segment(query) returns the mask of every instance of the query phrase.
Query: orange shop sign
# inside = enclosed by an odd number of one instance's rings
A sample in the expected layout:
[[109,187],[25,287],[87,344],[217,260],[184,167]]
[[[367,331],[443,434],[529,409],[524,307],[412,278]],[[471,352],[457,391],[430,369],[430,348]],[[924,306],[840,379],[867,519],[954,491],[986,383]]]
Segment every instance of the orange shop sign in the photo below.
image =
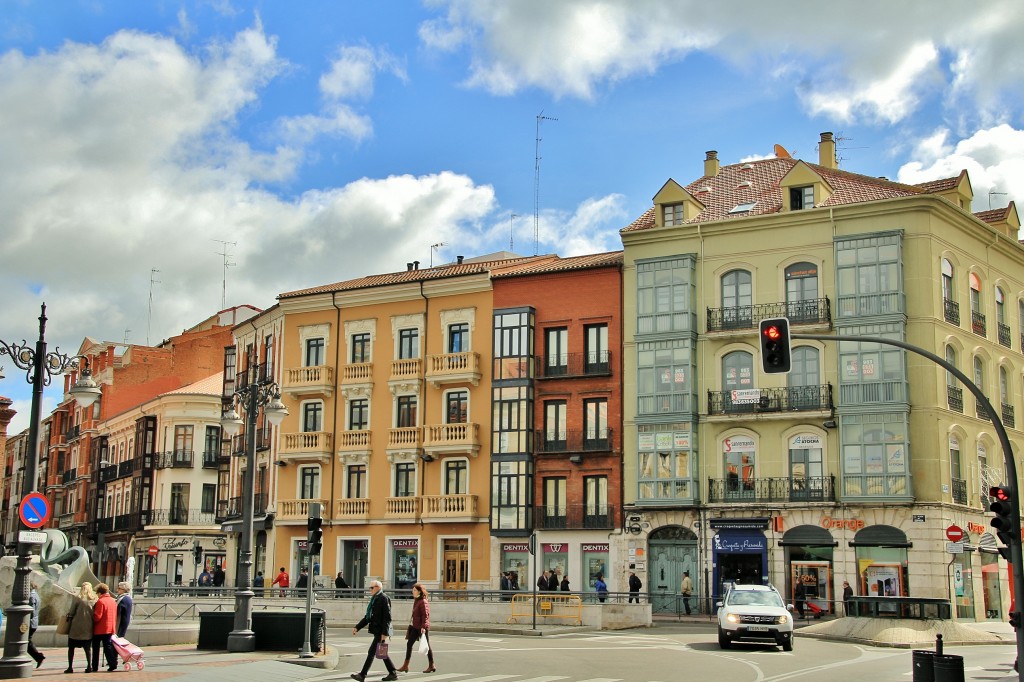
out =
[[866,526],[863,520],[854,518],[846,519],[827,516],[823,516],[821,522],[821,527],[828,529],[846,529],[852,531],[858,531]]
[[980,535],[986,532],[986,526],[984,525],[972,522],[967,522],[967,529],[970,534]]

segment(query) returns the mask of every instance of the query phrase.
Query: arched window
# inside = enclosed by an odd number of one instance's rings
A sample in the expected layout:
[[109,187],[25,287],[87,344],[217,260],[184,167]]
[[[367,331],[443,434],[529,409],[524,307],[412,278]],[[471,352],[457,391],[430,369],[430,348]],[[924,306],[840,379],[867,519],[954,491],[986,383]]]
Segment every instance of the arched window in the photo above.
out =
[[[947,344],[945,348],[945,359],[950,365],[957,366],[957,356],[955,348],[951,345]],[[959,382],[955,375],[952,372],[946,371],[946,382],[948,387],[958,387]]]
[[752,278],[750,272],[745,270],[733,270],[723,275],[721,282],[721,293],[723,313],[723,324],[725,328],[744,328],[752,326]]
[[753,355],[746,351],[733,351],[724,356],[722,360],[722,375],[723,405],[727,412],[753,411],[753,404],[749,403],[732,404],[731,391],[755,388],[753,378],[754,374]]
[[981,298],[981,281],[977,274],[971,273],[970,277],[971,299],[971,317],[972,331],[976,334],[982,336],[986,336],[986,320],[983,308],[983,302]]
[[1009,380],[1009,377],[1005,367],[999,367],[999,377],[1000,399],[1002,406],[1007,406],[1011,404]]
[[979,389],[983,392],[985,391],[984,372],[984,365],[982,359],[975,355],[973,362],[974,382]]
[[941,262],[941,272],[942,292],[943,300],[955,302],[956,300],[954,280],[954,272],[953,267],[948,259],[943,258]]

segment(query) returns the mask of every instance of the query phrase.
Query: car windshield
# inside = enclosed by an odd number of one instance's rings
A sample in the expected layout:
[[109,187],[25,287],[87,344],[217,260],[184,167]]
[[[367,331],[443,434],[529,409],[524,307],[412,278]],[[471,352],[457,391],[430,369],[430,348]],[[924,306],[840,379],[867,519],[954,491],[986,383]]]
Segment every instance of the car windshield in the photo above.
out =
[[734,590],[730,592],[728,599],[728,605],[750,605],[755,606],[784,607],[783,603],[779,595],[775,591]]

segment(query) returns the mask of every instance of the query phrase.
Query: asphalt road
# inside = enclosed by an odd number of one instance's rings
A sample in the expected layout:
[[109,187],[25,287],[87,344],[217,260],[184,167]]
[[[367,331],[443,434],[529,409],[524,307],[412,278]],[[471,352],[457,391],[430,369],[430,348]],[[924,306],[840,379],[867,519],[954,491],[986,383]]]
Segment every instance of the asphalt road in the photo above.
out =
[[[436,673],[424,674],[426,658],[414,652],[409,674],[403,674],[400,679],[461,682],[675,682],[682,680],[717,682],[776,682],[781,680],[912,682],[912,651],[905,649],[881,648],[797,637],[793,653],[786,653],[775,647],[758,644],[736,644],[728,651],[719,650],[714,626],[710,625],[660,626],[651,629],[616,632],[575,633],[546,637],[473,635],[437,633],[430,638],[435,650]],[[1008,645],[947,647],[943,653],[964,656],[965,679],[989,682],[1018,679],[1012,668],[1014,648]],[[341,651],[339,667],[316,676],[323,681],[348,679],[348,674],[359,670],[371,639],[361,632],[356,638],[333,629],[327,639]],[[400,666],[404,657],[404,641],[397,638],[392,647],[394,663]],[[386,674],[382,662],[375,661],[366,680],[378,680]]]

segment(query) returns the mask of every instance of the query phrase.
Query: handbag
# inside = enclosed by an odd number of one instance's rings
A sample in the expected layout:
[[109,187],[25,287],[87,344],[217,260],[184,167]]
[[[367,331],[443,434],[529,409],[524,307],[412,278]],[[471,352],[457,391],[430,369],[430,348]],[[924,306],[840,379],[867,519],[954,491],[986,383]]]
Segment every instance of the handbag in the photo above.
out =
[[388,658],[388,641],[383,640],[378,643],[375,655],[376,659],[384,659]]
[[65,635],[69,634],[73,615],[69,612],[66,616],[58,620],[56,624],[56,634],[60,634]]
[[422,634],[419,640],[418,653],[422,655],[428,654],[429,650],[429,645],[428,640],[426,634]]

